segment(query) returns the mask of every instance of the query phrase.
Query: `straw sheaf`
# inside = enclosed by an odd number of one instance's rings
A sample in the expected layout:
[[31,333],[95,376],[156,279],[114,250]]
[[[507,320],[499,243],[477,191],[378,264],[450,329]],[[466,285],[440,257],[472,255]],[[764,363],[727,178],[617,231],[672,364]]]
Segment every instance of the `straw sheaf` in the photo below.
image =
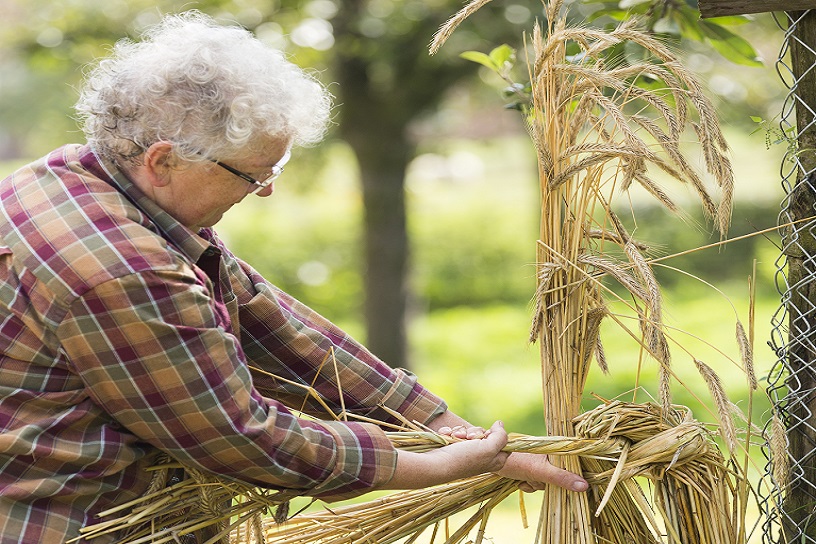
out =
[[[640,405],[613,401],[584,414],[576,421],[576,437],[542,437],[511,435],[505,451],[553,455],[579,455],[584,473],[592,485],[591,495],[596,497],[597,542],[616,542],[659,543],[662,526],[668,525],[669,531],[686,536],[680,542],[713,544],[735,542],[733,535],[735,523],[731,513],[733,495],[717,491],[722,482],[738,480],[742,477],[726,470],[724,461],[705,427],[694,420],[687,409],[675,406],[666,418],[661,408],[651,404]],[[451,514],[480,505],[476,512],[454,531],[446,525],[446,544],[462,543],[477,528],[475,543],[483,540],[490,511],[516,489],[517,483],[492,476],[480,476],[431,489],[399,493],[367,503],[295,517],[281,527],[266,519],[266,539],[271,544],[329,544],[373,542],[387,544],[402,539],[411,542],[432,525],[434,535]],[[642,487],[633,481],[634,477],[645,477],[655,482],[656,501],[664,505],[666,514],[677,513],[688,503],[696,503],[700,515],[698,520],[682,514],[660,521],[641,512],[648,508]],[[390,435],[397,447],[407,443],[416,450],[438,447],[452,439],[429,433],[395,433]],[[702,537],[693,535],[696,523]],[[706,535],[716,535],[717,539],[706,539]]]
[[[183,535],[210,528],[213,543],[230,536],[232,544],[248,544],[254,541],[272,544],[321,543],[389,543],[418,536],[423,530],[469,508],[478,507],[475,513],[447,537],[446,543],[463,542],[474,528],[482,538],[490,511],[517,489],[517,482],[488,474],[432,488],[392,494],[366,503],[288,518],[278,516],[265,518],[261,524],[259,516],[294,498],[294,493],[258,489],[186,468],[186,472],[195,476],[105,513],[101,517],[121,516],[81,530],[86,540],[116,534],[121,544],[174,542]],[[550,455],[553,459],[567,455],[580,457],[583,473],[592,486],[592,496],[604,498],[595,501],[596,513],[604,522],[598,529],[600,543],[606,534],[622,538],[613,542],[661,542],[653,537],[666,522],[682,533],[684,525],[677,520],[658,521],[643,512],[648,506],[640,486],[630,479],[643,476],[655,482],[656,493],[670,483],[679,498],[694,492],[709,497],[714,502],[703,507],[719,513],[695,521],[704,525],[734,524],[730,514],[734,485],[715,492],[715,486],[742,478],[726,470],[725,463],[705,426],[694,420],[688,408],[673,406],[668,414],[652,403],[638,404],[611,401],[579,416],[575,421],[576,437],[510,435],[505,451]],[[419,430],[386,433],[396,448],[412,451],[426,451],[458,441],[450,436]],[[154,470],[176,470],[182,466],[166,460]],[[678,508],[671,497],[653,497],[670,509]],[[736,540],[696,540],[692,538],[680,542],[699,543],[728,543]],[[202,504],[213,500],[220,506],[215,512]],[[721,534],[727,531],[718,526],[705,530]]]
[[[606,365],[597,329],[604,316],[608,315],[658,361],[660,408],[652,406],[652,425],[637,417],[634,429],[649,431],[642,443],[625,442],[613,461],[593,456],[553,456],[554,463],[570,470],[582,470],[588,477],[608,479],[604,490],[596,484],[588,497],[571,495],[554,486],[546,488],[536,541],[543,544],[580,544],[592,542],[661,542],[666,531],[671,544],[739,542],[745,530],[730,516],[745,506],[732,494],[737,486],[745,497],[745,480],[733,485],[714,441],[694,435],[694,424],[678,416],[671,403],[671,354],[663,318],[663,301],[660,287],[642,246],[634,241],[612,210],[613,194],[637,183],[669,210],[683,214],[649,170],[653,167],[680,183],[690,185],[723,236],[727,232],[733,195],[733,175],[715,110],[697,81],[666,44],[638,29],[639,21],[632,19],[611,30],[569,26],[565,17],[545,1],[548,14],[545,25],[536,22],[531,33],[532,59],[528,66],[531,95],[525,120],[538,157],[541,204],[540,236],[537,245],[538,279],[531,336],[540,342],[545,424],[551,433],[582,436],[579,400],[583,394],[590,352]],[[642,336],[630,332],[617,315],[606,313],[602,292],[618,296],[603,283],[606,279],[619,281],[634,297],[627,307],[635,314]],[[679,145],[688,128],[695,130],[707,170],[721,194],[718,203]],[[697,364],[708,384],[722,422],[721,432],[733,453],[734,429],[722,387],[707,365]],[[611,49],[625,43],[639,44],[649,56],[631,67],[608,57]],[[631,479],[637,474],[655,479],[654,494],[650,503]],[[662,89],[642,89],[635,84],[645,74],[662,83]],[[615,243],[612,253],[622,252],[628,262],[617,262],[596,239]],[[613,409],[614,429],[625,428],[628,416]],[[717,526],[705,524],[707,519],[730,520]],[[568,45],[582,51],[567,58]],[[463,21],[461,10],[454,18],[457,25]]]

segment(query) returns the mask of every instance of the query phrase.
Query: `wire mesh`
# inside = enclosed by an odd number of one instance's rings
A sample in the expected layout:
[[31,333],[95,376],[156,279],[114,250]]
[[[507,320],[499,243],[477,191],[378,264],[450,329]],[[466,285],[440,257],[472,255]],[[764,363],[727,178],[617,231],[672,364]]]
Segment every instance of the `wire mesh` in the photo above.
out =
[[[816,287],[816,251],[813,243],[816,224],[813,194],[816,195],[816,162],[804,155],[796,145],[790,145],[781,167],[782,185],[785,193],[779,218],[784,233],[782,253],[776,263],[776,286],[781,296],[781,304],[771,321],[772,328],[770,344],[777,358],[768,377],[768,391],[774,408],[765,429],[766,443],[763,450],[766,459],[765,472],[759,487],[763,543],[773,544],[792,543],[801,544],[816,543],[816,440],[816,415],[813,411],[816,396],[816,307],[812,293]],[[792,143],[802,141],[802,135],[816,132],[816,104],[808,104],[801,97],[803,79],[812,78],[816,69],[816,44],[803,43],[796,28],[815,13],[809,12],[781,12],[774,15],[785,36],[776,65],[778,73],[788,91],[780,115],[779,136]],[[791,59],[791,51],[794,47],[799,58],[795,67]],[[802,70],[803,62],[809,69]]]

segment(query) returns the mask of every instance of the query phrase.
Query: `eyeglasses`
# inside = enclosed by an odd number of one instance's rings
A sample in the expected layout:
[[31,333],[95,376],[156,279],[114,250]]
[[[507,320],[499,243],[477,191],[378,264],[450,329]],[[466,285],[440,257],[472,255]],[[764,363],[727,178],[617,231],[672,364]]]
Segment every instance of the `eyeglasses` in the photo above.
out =
[[210,159],[210,161],[251,184],[255,186],[247,194],[257,193],[267,187],[283,173],[285,164],[289,161],[291,154],[291,149],[288,149],[278,163],[272,166],[269,174],[261,180],[259,180],[216,159]]

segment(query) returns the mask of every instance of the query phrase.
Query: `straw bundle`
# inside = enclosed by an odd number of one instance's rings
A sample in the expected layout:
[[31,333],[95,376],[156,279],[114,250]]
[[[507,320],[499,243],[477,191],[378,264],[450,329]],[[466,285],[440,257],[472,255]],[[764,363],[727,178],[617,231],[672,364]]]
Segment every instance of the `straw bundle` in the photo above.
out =
[[[730,469],[706,428],[694,419],[686,408],[674,406],[668,415],[657,405],[608,401],[577,418],[574,437],[512,435],[504,451],[578,456],[598,507],[594,515],[605,530],[597,535],[599,542],[636,542],[642,544],[663,542],[661,535],[667,532],[672,543],[709,544],[737,541],[735,535],[741,532],[737,492],[744,480],[738,469]],[[107,517],[127,510],[125,515],[82,530],[87,541],[116,532],[119,543],[155,543],[174,542],[182,535],[204,530],[209,542],[296,544],[391,543],[403,539],[411,543],[429,528],[447,544],[461,543],[477,530],[476,542],[482,541],[492,509],[517,490],[518,482],[487,474],[427,489],[391,494],[370,502],[299,515],[287,520],[286,505],[292,494],[254,489],[188,470],[188,478],[103,514]],[[441,447],[457,439],[427,431],[418,430],[387,433],[397,449],[420,451]],[[661,508],[662,523],[653,516],[643,487],[634,479],[641,477],[653,482],[652,501]],[[460,526],[452,528],[447,521],[451,515],[470,509],[476,509]],[[167,459],[155,467],[157,474],[180,467]],[[261,520],[271,510],[276,515]]]
[[[593,358],[605,371],[607,363],[599,333],[602,321],[609,316],[640,344],[642,353],[657,362],[662,416],[668,421],[672,418],[670,337],[664,325],[661,291],[643,245],[632,237],[614,203],[617,194],[638,186],[669,210],[679,214],[680,209],[653,176],[656,172],[690,187],[724,237],[729,225],[734,181],[725,143],[714,109],[699,84],[670,49],[650,35],[637,29],[637,20],[627,21],[610,31],[568,26],[562,1],[544,2],[546,26],[534,25],[528,67],[531,93],[522,109],[538,159],[541,202],[541,219],[536,261],[538,269],[531,340],[539,343],[545,422],[549,433],[573,437],[586,381]],[[540,518],[538,542],[557,544],[579,544],[591,542],[646,542],[637,519],[651,516],[636,493],[615,492],[619,498],[614,515],[593,517],[599,506],[592,494],[580,495],[553,486],[546,490]],[[714,396],[725,437],[732,452],[736,446],[735,431],[721,384],[706,363],[693,359]],[[692,167],[679,143],[684,134],[694,131],[708,172],[721,195],[717,205],[702,177]],[[667,527],[674,527],[680,510],[691,506],[674,488],[657,503]],[[435,52],[461,23],[486,1],[473,0],[438,31],[430,50]],[[624,324],[625,317],[610,314],[608,297],[627,306],[638,326],[634,331]],[[556,458],[557,464],[576,473],[586,466],[576,457]],[[627,44],[643,52],[638,60],[625,59],[618,52]],[[688,530],[678,527],[672,541],[691,542]],[[619,284],[631,297],[626,301],[607,285],[610,280]],[[507,69],[498,70],[507,80]]]

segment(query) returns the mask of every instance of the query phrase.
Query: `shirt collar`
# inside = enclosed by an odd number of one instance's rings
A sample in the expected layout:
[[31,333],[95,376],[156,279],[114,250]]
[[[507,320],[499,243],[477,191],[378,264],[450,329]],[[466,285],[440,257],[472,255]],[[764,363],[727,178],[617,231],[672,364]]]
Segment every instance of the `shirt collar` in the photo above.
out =
[[208,228],[203,229],[197,234],[190,230],[175,219],[141,191],[114,163],[101,157],[93,148],[88,146],[92,156],[108,177],[107,181],[128,198],[143,213],[148,217],[159,230],[164,238],[180,250],[194,262],[198,262],[202,255],[220,253],[220,251],[210,240],[214,238],[214,233]]

